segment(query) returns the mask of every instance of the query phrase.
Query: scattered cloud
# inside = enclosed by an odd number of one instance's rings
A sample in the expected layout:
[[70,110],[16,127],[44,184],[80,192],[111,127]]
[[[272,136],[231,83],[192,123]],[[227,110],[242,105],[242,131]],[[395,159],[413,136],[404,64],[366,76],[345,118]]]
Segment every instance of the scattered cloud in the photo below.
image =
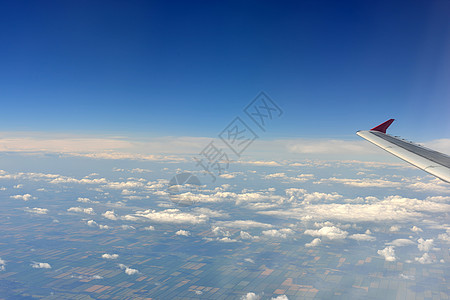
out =
[[74,207],[70,207],[70,208],[66,210],[69,212],[79,212],[91,215],[95,215],[95,213],[93,209],[94,208],[90,208]]
[[348,237],[351,239],[353,239],[359,241],[375,241],[376,239],[375,237],[369,234],[353,234]]
[[390,227],[389,230],[391,232],[398,232],[400,230],[400,226],[396,225],[394,225]]
[[123,271],[128,275],[133,275],[141,273],[136,269],[130,268],[127,266],[123,264],[120,264],[118,265],[121,270],[125,270]]
[[6,261],[0,258],[0,271],[5,271],[6,269]]
[[108,254],[106,253],[102,255],[102,258],[105,259],[110,260],[114,260],[118,258],[120,256],[117,254]]
[[272,297],[271,300],[289,300],[287,296],[285,295],[280,295],[276,297]]
[[181,224],[185,223],[192,224],[202,224],[209,220],[208,216],[204,214],[196,214],[185,212],[183,212],[178,209],[167,209],[162,211],[158,211],[150,209],[149,210],[141,211],[136,212],[135,216],[155,222],[166,223]]
[[242,229],[255,228],[271,228],[272,226],[271,224],[259,222],[251,220],[237,220],[233,221],[217,221],[215,224],[222,227],[238,228]]
[[348,233],[347,231],[342,230],[339,228],[335,226],[326,226],[318,230],[314,230],[308,229],[310,230],[305,230],[304,234],[305,234],[318,237],[325,237],[331,240],[345,239],[347,237]]
[[50,264],[48,263],[38,262],[34,262],[31,264],[32,268],[39,269],[48,269],[52,268]]
[[23,195],[16,195],[10,196],[10,198],[18,200],[28,201],[32,199],[36,199],[30,194],[25,194]]
[[424,253],[421,257],[416,257],[415,260],[416,261],[420,263],[421,264],[429,264],[433,263],[434,260],[432,259],[428,253]]
[[422,232],[424,231],[420,228],[414,225],[411,229],[411,231],[415,232],[416,233]]
[[262,231],[262,235],[266,236],[267,237],[282,238],[286,239],[289,235],[293,235],[294,233],[295,232],[291,229],[289,228],[285,228],[283,229],[278,229],[280,230],[274,229],[273,229]]
[[252,292],[250,292],[240,298],[240,300],[260,300],[261,298],[260,296]]
[[433,239],[429,239],[425,240],[423,238],[419,238],[418,241],[418,249],[421,251],[426,252],[430,251],[433,247],[434,240]]
[[391,245],[397,247],[407,246],[411,245],[415,245],[416,243],[414,241],[407,239],[396,239],[391,242],[385,244],[387,245]]
[[179,230],[174,234],[181,236],[185,236],[187,237],[191,235],[192,234],[188,231],[184,230]]
[[321,244],[321,240],[320,238],[317,238],[313,239],[310,243],[306,243],[305,246],[305,247],[309,248],[307,247],[315,247]]
[[77,200],[77,202],[86,203],[95,203],[93,204],[99,203],[99,201],[95,201],[91,200],[88,198],[79,197]]
[[253,259],[249,258],[245,258],[244,261],[254,264],[255,264],[255,261]]
[[104,217],[104,218],[112,220],[118,220],[118,216],[115,214],[114,210],[110,210],[112,211],[107,211],[101,215]]
[[243,240],[251,240],[259,238],[257,236],[253,236],[249,233],[245,231],[240,231],[240,238]]
[[387,261],[395,261],[396,259],[395,255],[395,251],[394,246],[388,246],[382,250],[378,250],[377,253],[381,256]]
[[36,208],[30,208],[26,207],[24,210],[27,212],[37,214],[47,214],[49,210],[45,208],[40,208],[34,207]]

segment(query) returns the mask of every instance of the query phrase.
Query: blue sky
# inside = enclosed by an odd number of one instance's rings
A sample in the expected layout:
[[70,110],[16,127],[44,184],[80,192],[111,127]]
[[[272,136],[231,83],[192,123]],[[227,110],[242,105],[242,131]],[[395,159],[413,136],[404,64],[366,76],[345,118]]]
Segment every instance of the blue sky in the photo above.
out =
[[1,131],[27,131],[114,134],[148,136],[185,136],[214,137],[263,89],[284,109],[284,116],[275,122],[263,138],[359,138],[354,134],[357,129],[368,129],[392,117],[398,120],[392,132],[418,141],[449,137],[450,26],[448,20],[450,5],[449,1],[398,1],[377,3],[364,1],[310,1],[306,2],[246,1],[229,2],[199,1],[179,2],[47,1],[41,2],[16,1],[3,4],[1,11],[0,84],[2,107],[0,114]]

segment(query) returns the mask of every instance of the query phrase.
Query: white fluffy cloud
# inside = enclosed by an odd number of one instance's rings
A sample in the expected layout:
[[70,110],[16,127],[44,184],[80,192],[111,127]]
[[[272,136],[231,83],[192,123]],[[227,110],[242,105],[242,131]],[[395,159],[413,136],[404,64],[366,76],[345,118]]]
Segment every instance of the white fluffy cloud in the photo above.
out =
[[422,232],[424,231],[420,228],[414,225],[411,229],[411,231],[415,232],[416,233]]
[[375,237],[369,234],[353,234],[348,237],[351,239],[353,239],[359,241],[375,241],[376,239]]
[[258,238],[257,236],[253,236],[249,233],[245,231],[240,231],[240,238],[243,240],[252,240]]
[[112,211],[107,211],[101,215],[104,217],[111,220],[118,220],[118,216],[115,214],[114,210],[110,210]]
[[130,268],[127,266],[123,264],[120,264],[118,265],[120,269],[124,270],[124,272],[128,275],[133,275],[141,273],[136,269]]
[[317,238],[313,239],[310,243],[306,243],[305,246],[305,247],[309,248],[307,247],[315,247],[321,244],[321,240],[320,238]]
[[282,238],[286,238],[290,235],[294,234],[294,232],[292,229],[288,228],[283,228],[283,229],[276,230],[278,229],[273,229],[262,231],[262,234],[267,237]]
[[385,244],[388,245],[390,245],[398,247],[406,246],[411,245],[415,245],[415,242],[411,241],[413,240],[405,239],[396,239],[391,242]]
[[415,260],[416,261],[420,263],[421,264],[429,264],[433,263],[433,260],[428,253],[425,253],[421,256],[423,257],[416,257]]
[[419,239],[418,240],[418,248],[420,251],[427,252],[433,248],[434,239],[429,239],[425,240],[421,238]]
[[398,232],[400,230],[400,226],[396,225],[392,225],[389,229],[390,232]]
[[165,209],[167,210],[160,211],[152,210],[138,211],[135,215],[144,219],[147,219],[154,222],[166,223],[181,224],[185,223],[192,224],[202,224],[209,220],[208,216],[204,214],[195,214],[191,213],[183,212],[178,209]]
[[88,220],[87,223],[88,226],[92,227],[96,227],[99,225],[93,220]]
[[120,256],[117,254],[110,254],[106,253],[102,255],[102,257],[103,259],[114,260],[118,258]]
[[351,222],[376,222],[417,220],[419,218],[424,217],[429,213],[441,213],[450,212],[450,205],[445,203],[441,203],[428,200],[422,200],[402,197],[400,196],[388,196],[381,200],[374,200],[369,203],[359,204],[340,203],[320,204],[305,204],[298,207],[286,208],[277,210],[263,211],[257,212],[260,214],[271,215],[279,217],[289,217],[303,220],[306,216],[312,220],[335,220]]
[[84,203],[99,203],[99,201],[95,201],[91,200],[88,198],[79,197],[77,200],[77,202]]
[[377,253],[381,256],[387,261],[395,261],[396,259],[395,255],[395,251],[394,246],[387,246],[387,247],[381,250],[378,250]]
[[347,237],[348,233],[347,231],[342,230],[339,228],[335,226],[326,226],[318,230],[305,230],[304,234],[305,234],[317,237],[325,237],[331,240],[345,239]]
[[276,297],[272,297],[271,300],[289,300],[287,296],[285,295],[280,295]]
[[40,208],[34,207],[36,208],[30,208],[26,207],[24,210],[27,212],[37,214],[47,214],[49,210],[45,208]]
[[181,236],[186,236],[186,237],[191,235],[192,234],[188,231],[184,230],[179,230],[174,234]]
[[94,208],[90,208],[74,207],[70,207],[70,208],[66,210],[69,212],[79,212],[91,215],[95,215],[95,213],[93,209]]
[[124,230],[135,230],[136,228],[134,226],[126,224],[122,225],[121,224],[121,228]]
[[5,271],[6,269],[6,261],[0,258],[0,271]]
[[261,298],[260,296],[252,292],[250,292],[240,298],[240,300],[260,300]]
[[234,221],[220,221],[216,222],[216,225],[223,227],[238,228],[242,229],[255,228],[271,228],[272,226],[271,224],[263,223],[251,220],[236,220]]
[[221,227],[217,226],[213,226],[211,229],[212,233],[216,236],[224,236],[228,237],[230,236],[230,232]]
[[17,195],[9,196],[12,198],[17,200],[30,201],[28,200],[34,199],[31,194],[25,194],[23,195]]
[[48,263],[38,262],[34,262],[31,264],[32,268],[41,269],[48,269],[52,268],[50,264]]

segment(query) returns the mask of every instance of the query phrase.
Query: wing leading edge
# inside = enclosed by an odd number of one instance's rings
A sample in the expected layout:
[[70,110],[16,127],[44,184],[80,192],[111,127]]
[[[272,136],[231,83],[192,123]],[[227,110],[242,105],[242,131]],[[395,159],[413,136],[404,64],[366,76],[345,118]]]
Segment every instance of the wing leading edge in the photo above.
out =
[[386,130],[392,123],[395,119],[391,119],[367,131],[358,131],[356,134],[363,138],[385,150],[415,166],[435,176],[448,183],[450,183],[450,156],[412,143],[396,137],[386,134]]

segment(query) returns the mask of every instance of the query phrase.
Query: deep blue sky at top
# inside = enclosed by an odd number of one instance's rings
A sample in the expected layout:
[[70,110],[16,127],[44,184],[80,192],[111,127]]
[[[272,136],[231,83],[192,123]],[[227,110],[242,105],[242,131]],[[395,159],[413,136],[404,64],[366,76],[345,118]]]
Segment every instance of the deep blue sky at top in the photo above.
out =
[[275,122],[264,137],[353,137],[356,130],[369,128],[391,117],[398,119],[394,133],[424,140],[450,136],[450,88],[450,1],[232,1],[3,1],[0,10],[0,131],[29,130],[43,131],[133,134],[153,136],[216,136],[260,90],[266,91],[284,110],[284,116]]

